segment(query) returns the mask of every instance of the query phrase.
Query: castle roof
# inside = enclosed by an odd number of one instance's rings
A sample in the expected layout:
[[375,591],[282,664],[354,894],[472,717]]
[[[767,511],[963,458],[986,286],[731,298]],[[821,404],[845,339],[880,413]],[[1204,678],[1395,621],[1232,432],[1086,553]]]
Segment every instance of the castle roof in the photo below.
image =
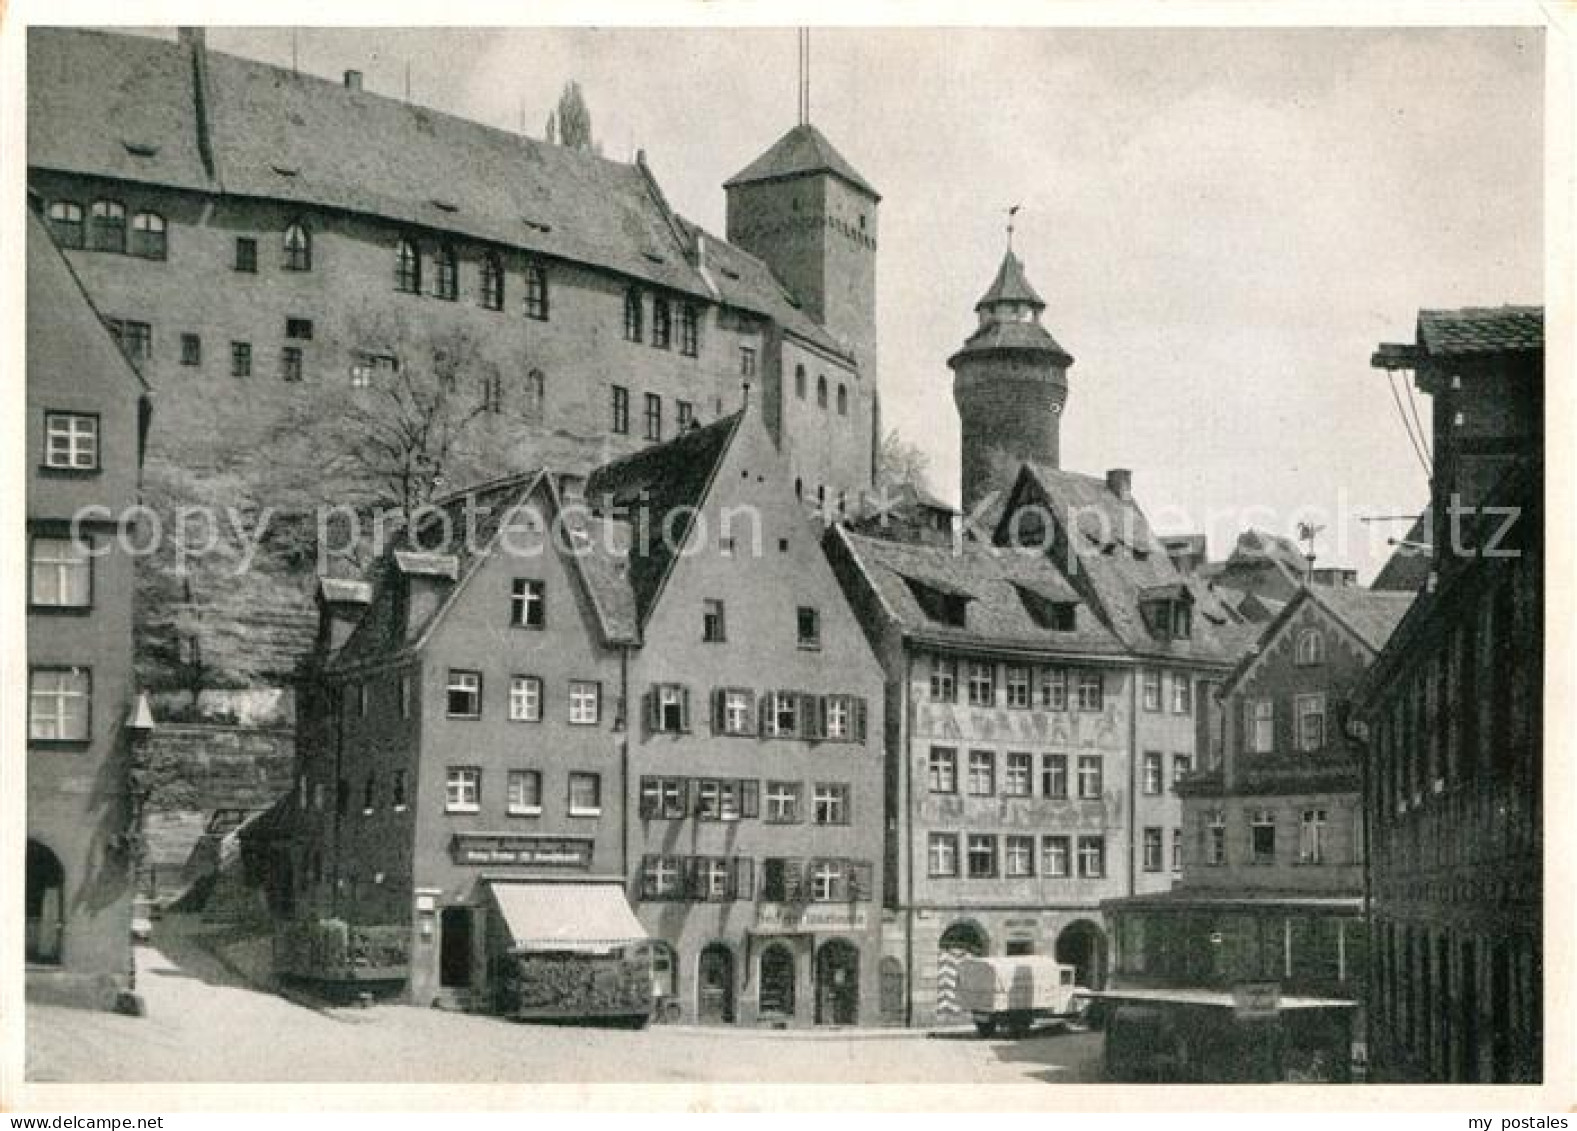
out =
[[723,302],[776,319],[786,329],[847,356],[848,351],[789,299],[783,285],[766,266],[736,247],[724,251],[734,275],[714,291],[697,264],[693,229],[670,211],[644,162],[624,163],[515,134],[413,104],[239,57],[149,37],[64,28],[33,28],[29,35],[28,162],[33,168],[362,214],[601,268],[679,292]]
[[949,359],[948,364],[954,368],[962,358],[1008,352],[1032,352],[1046,354],[1055,366],[1065,368],[1073,363],[1073,359],[1040,323],[1015,321],[987,321],[973,332],[963,346]]
[[814,125],[805,123],[793,128],[744,169],[725,182],[725,189],[748,184],[829,172],[879,202],[881,196],[853,167]]
[[1023,303],[1031,305],[1037,310],[1043,310],[1046,305],[1026,277],[1023,264],[1010,248],[1006,253],[993,282],[975,306],[975,310],[1000,303]]

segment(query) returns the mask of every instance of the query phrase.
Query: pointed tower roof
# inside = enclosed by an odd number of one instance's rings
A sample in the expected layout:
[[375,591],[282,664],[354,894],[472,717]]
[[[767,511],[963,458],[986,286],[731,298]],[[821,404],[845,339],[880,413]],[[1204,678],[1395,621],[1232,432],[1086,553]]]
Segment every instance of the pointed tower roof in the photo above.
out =
[[1022,263],[1010,248],[1006,253],[995,279],[974,308],[978,312],[984,307],[1005,302],[1028,303],[1038,311],[1045,309],[1046,304],[1028,281]]
[[829,173],[840,178],[877,201],[881,199],[879,194],[832,145],[814,125],[807,123],[794,127],[747,167],[724,183],[725,189],[752,183],[782,179],[816,173]]

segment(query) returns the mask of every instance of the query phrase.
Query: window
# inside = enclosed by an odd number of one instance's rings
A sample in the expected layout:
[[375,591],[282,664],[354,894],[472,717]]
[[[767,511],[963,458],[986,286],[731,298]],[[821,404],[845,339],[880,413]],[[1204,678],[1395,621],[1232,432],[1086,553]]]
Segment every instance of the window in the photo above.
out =
[[138,363],[147,361],[151,356],[151,326],[144,322],[116,319],[107,319],[106,325],[128,359]]
[[[741,817],[741,782],[733,780],[701,779],[694,783],[696,794],[696,814],[700,819],[735,821]],[[756,783],[750,782],[750,786],[754,789]]]
[[1162,704],[1162,674],[1159,670],[1145,669],[1142,677],[1143,695],[1143,707],[1146,711],[1157,712],[1161,710]]
[[396,268],[396,286],[399,291],[416,294],[421,292],[421,262],[419,246],[415,240],[408,238],[402,238],[397,245]]
[[403,811],[407,804],[407,778],[405,769],[397,769],[392,772],[391,783],[391,805],[395,812]]
[[659,442],[662,438],[662,403],[659,394],[647,393],[645,397],[645,439],[654,442]]
[[1143,792],[1148,795],[1160,795],[1164,790],[1162,754],[1154,752],[1148,752],[1143,755]]
[[234,245],[233,269],[238,272],[247,273],[257,273],[257,239],[249,237],[236,237]]
[[542,698],[541,693],[542,684],[540,678],[532,676],[515,676],[511,678],[509,694],[509,720],[514,721],[523,721],[536,722],[541,721]]
[[511,601],[511,626],[542,630],[545,623],[545,605],[544,582],[536,579],[517,578],[512,580]]
[[510,815],[538,815],[542,812],[541,801],[541,775],[539,771],[531,770],[510,770],[507,777],[506,812]]
[[448,674],[447,693],[447,716],[453,718],[479,718],[481,714],[481,676],[480,672],[451,669]]
[[713,643],[726,641],[726,630],[724,601],[716,599],[703,599],[703,613],[702,638],[703,642]]
[[569,722],[578,725],[593,725],[600,721],[600,682],[573,680],[569,684]]
[[629,434],[629,394],[627,388],[614,384],[611,388],[611,407],[612,411],[611,430],[616,434]]
[[1297,638],[1295,663],[1300,666],[1312,666],[1322,664],[1325,659],[1325,640],[1319,629],[1309,628],[1302,631]]
[[811,900],[819,902],[825,902],[837,900],[843,896],[846,886],[845,864],[841,861],[831,860],[818,860],[813,863],[810,874]]
[[371,815],[376,807],[377,792],[375,775],[369,774],[364,781],[362,815]]
[[1323,809],[1304,809],[1301,815],[1299,847],[1299,863],[1304,864],[1322,864],[1326,862],[1326,837],[1327,811]]
[[445,811],[453,813],[465,812],[474,813],[480,810],[481,769],[474,767],[449,767],[447,771],[445,801]]
[[699,309],[693,304],[686,303],[681,307],[680,328],[680,351],[683,356],[698,357],[699,341]]
[[788,691],[772,691],[767,696],[767,709],[765,719],[768,735],[772,737],[795,737],[798,733],[799,714],[798,710],[800,697],[797,693]]
[[1041,700],[1043,708],[1055,711],[1066,711],[1068,707],[1068,674],[1066,669],[1058,667],[1042,669]]
[[930,658],[930,697],[933,702],[956,703],[957,663],[956,658],[932,654]]
[[336,781],[335,812],[337,817],[344,818],[349,814],[351,791],[350,784],[346,778],[340,777]]
[[654,348],[670,349],[672,329],[672,315],[669,299],[656,295],[653,300],[653,311],[651,343]]
[[850,788],[847,784],[825,783],[816,783],[813,792],[813,821],[819,825],[842,825],[850,823]]
[[932,747],[929,752],[928,761],[928,775],[929,791],[935,793],[952,794],[957,792],[958,780],[957,750],[953,748],[943,747]]
[[247,377],[251,375],[252,367],[252,352],[250,343],[231,341],[231,375],[235,377]]
[[100,200],[91,205],[90,246],[92,250],[123,253],[126,249],[125,210],[123,205],[116,201]]
[[638,343],[643,340],[644,328],[644,301],[640,288],[628,287],[624,295],[624,340]]
[[568,777],[568,810],[570,816],[590,816],[599,815],[601,811],[600,775],[596,773],[580,772],[571,772]]
[[357,711],[358,717],[364,718],[368,715],[369,703],[369,690],[366,682],[357,682],[356,687]]
[[296,221],[291,223],[285,230],[283,237],[284,269],[294,271],[307,271],[311,269],[311,235],[302,222]]
[[1100,755],[1080,755],[1078,759],[1078,780],[1079,798],[1088,800],[1101,798],[1103,794],[1103,776],[1102,759]]
[[949,833],[930,833],[928,839],[928,874],[932,877],[945,878],[957,876],[959,867],[957,834]]
[[539,265],[532,264],[527,267],[525,273],[525,287],[524,312],[527,317],[542,321],[548,320],[550,311],[548,278],[545,269]]
[[1080,878],[1102,878],[1105,874],[1105,850],[1104,838],[1100,836],[1079,836],[1078,841],[1078,862]]
[[846,416],[848,413],[848,392],[845,384],[839,383],[837,391],[837,410],[840,415]]
[[90,738],[91,698],[91,674],[88,669],[75,667],[36,667],[30,670],[29,739],[39,741],[86,741]]
[[1185,754],[1174,754],[1172,761],[1172,781],[1174,787],[1192,772],[1193,764],[1193,755]]
[[994,878],[997,873],[996,850],[996,838],[989,835],[971,834],[966,839],[967,876],[972,879],[983,878]]
[[1028,797],[1032,795],[1033,755],[1026,753],[1008,753],[1005,757],[1002,792],[1006,796]]
[[765,820],[770,823],[796,823],[801,821],[802,786],[798,783],[778,782],[768,782],[765,795]]
[[795,390],[797,398],[803,400],[806,396],[806,372],[802,363],[795,367]]
[[746,377],[754,377],[757,372],[757,358],[756,351],[753,347],[745,346],[739,346],[740,364],[740,375]]
[[288,346],[282,349],[281,356],[281,375],[283,380],[287,382],[300,382],[303,378],[303,351],[300,347]]
[[92,602],[93,561],[88,547],[69,537],[35,537],[31,543],[31,557],[29,603],[35,606],[55,608],[88,608]]
[[458,267],[456,253],[452,246],[441,245],[435,253],[434,258],[435,276],[433,292],[434,297],[448,301],[455,301],[458,296]]
[[71,249],[81,249],[84,245],[84,214],[81,205],[67,201],[57,201],[50,205],[48,211],[49,226],[53,237],[59,247]]
[[1078,682],[1078,710],[1083,711],[1101,711],[1103,707],[1103,677],[1099,671],[1088,671],[1079,673]]
[[1031,704],[1029,668],[1023,665],[1009,664],[1005,666],[1005,686],[1008,708],[1028,708]]
[[1323,694],[1297,695],[1296,703],[1299,751],[1307,753],[1322,750],[1326,743],[1326,721],[1325,698]]
[[1211,810],[1206,813],[1204,830],[1205,848],[1205,860],[1208,866],[1223,866],[1226,862],[1226,815],[1224,810]]
[[685,400],[676,400],[676,431],[681,434],[688,430],[694,422],[694,408],[692,402]]
[[1181,872],[1183,868],[1183,836],[1181,828],[1173,828],[1171,842],[1171,871],[1176,872]]
[[968,669],[968,698],[970,706],[993,706],[995,698],[995,670],[992,662],[970,661]]
[[181,333],[180,338],[180,363],[184,366],[199,366],[201,362],[201,340],[199,335],[192,333]]
[[505,273],[501,257],[495,252],[485,252],[481,259],[481,290],[480,303],[486,310],[500,311],[504,309],[505,301]]
[[1050,835],[1042,838],[1042,874],[1047,877],[1064,878],[1071,874],[1071,841],[1067,835]]
[[648,725],[651,733],[681,733],[689,731],[689,697],[687,689],[677,684],[666,683],[655,685],[649,693],[648,704],[649,715]]
[[854,738],[854,717],[855,703],[852,697],[845,695],[829,695],[822,698],[822,737],[834,741],[846,741]]
[[681,862],[678,858],[664,856],[648,856],[643,859],[642,874],[642,899],[670,899],[679,897],[683,891]]
[[1035,875],[1035,837],[1030,835],[1006,835],[1003,840],[1003,870],[1006,877],[1027,877]]
[[314,335],[314,325],[312,320],[298,317],[287,317],[285,327],[285,335],[288,339],[301,340],[311,340]]
[[798,647],[814,649],[821,647],[821,625],[818,608],[810,606],[798,606],[796,618],[796,637]]
[[1163,870],[1163,829],[1159,827],[1147,827],[1143,829],[1142,862],[1143,870],[1147,872],[1158,872]]
[[1261,809],[1252,811],[1249,818],[1250,832],[1251,862],[1255,864],[1274,864],[1276,851],[1275,816],[1273,811]]
[[1269,699],[1260,699],[1245,701],[1246,746],[1249,752],[1259,754],[1271,754],[1274,750],[1274,701]]
[[48,412],[45,416],[44,466],[49,468],[79,470],[96,470],[99,466],[98,417],[94,415]]
[[642,777],[641,782],[639,813],[642,818],[655,818],[680,819],[686,816],[686,781],[681,778]]
[[825,375],[819,375],[817,385],[817,403],[819,408],[825,409],[828,405],[828,384]]
[[714,715],[719,730],[724,734],[737,735],[747,735],[754,732],[753,717],[753,695],[748,689],[726,688],[714,692]]
[[1068,757],[1064,754],[1043,754],[1041,760],[1041,791],[1043,797],[1053,799],[1063,799],[1068,797]]
[[1191,715],[1193,710],[1193,693],[1191,677],[1186,673],[1182,672],[1173,672],[1171,676],[1171,713],[1182,715]]
[[132,255],[144,258],[162,260],[167,257],[167,238],[166,221],[160,214],[149,212],[140,212],[133,217],[130,250]]
[[731,861],[725,858],[715,858],[703,857],[694,860],[695,878],[694,897],[707,901],[721,901],[731,898],[731,881],[732,872]]
[[968,792],[975,796],[990,796],[995,794],[995,752],[982,750],[971,750],[969,754],[968,769]]

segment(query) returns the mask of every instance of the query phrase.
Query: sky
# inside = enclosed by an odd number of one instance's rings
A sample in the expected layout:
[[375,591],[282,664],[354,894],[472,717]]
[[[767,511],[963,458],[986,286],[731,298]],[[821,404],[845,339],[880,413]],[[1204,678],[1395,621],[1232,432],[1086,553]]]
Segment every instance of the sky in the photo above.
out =
[[[1095,474],[1123,466],[1158,532],[1207,532],[1213,557],[1224,557],[1245,524],[1291,535],[1302,517],[1325,526],[1316,545],[1321,564],[1353,566],[1369,580],[1407,524],[1363,525],[1359,515],[1416,515],[1428,486],[1383,373],[1368,364],[1377,342],[1412,342],[1418,308],[1542,302],[1543,38],[1539,29],[816,29],[812,34],[810,117],[880,193],[877,305],[883,421],[929,453],[933,488],[958,499],[958,430],[947,360],[974,327],[974,307],[1005,251],[1005,209],[1021,204],[1013,243],[1045,301],[1044,325],[1075,359],[1062,427],[1062,467]],[[565,81],[580,82],[606,156],[625,160],[641,147],[675,209],[717,232],[725,228],[722,184],[797,122],[796,33],[791,29],[212,29],[211,47],[321,74],[362,69],[367,90],[403,97],[438,109],[538,137]]]

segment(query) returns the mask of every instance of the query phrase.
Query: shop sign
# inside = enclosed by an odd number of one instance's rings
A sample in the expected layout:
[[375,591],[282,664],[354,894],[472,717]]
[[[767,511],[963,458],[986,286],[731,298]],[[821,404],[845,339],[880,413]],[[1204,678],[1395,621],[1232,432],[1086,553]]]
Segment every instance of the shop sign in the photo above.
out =
[[868,912],[865,905],[851,903],[803,904],[763,903],[758,905],[755,929],[757,933],[792,933],[836,931],[864,931],[868,925]]
[[455,863],[471,865],[492,865],[507,864],[577,868],[590,868],[594,841],[588,838],[549,837],[513,834],[456,833],[450,846]]

